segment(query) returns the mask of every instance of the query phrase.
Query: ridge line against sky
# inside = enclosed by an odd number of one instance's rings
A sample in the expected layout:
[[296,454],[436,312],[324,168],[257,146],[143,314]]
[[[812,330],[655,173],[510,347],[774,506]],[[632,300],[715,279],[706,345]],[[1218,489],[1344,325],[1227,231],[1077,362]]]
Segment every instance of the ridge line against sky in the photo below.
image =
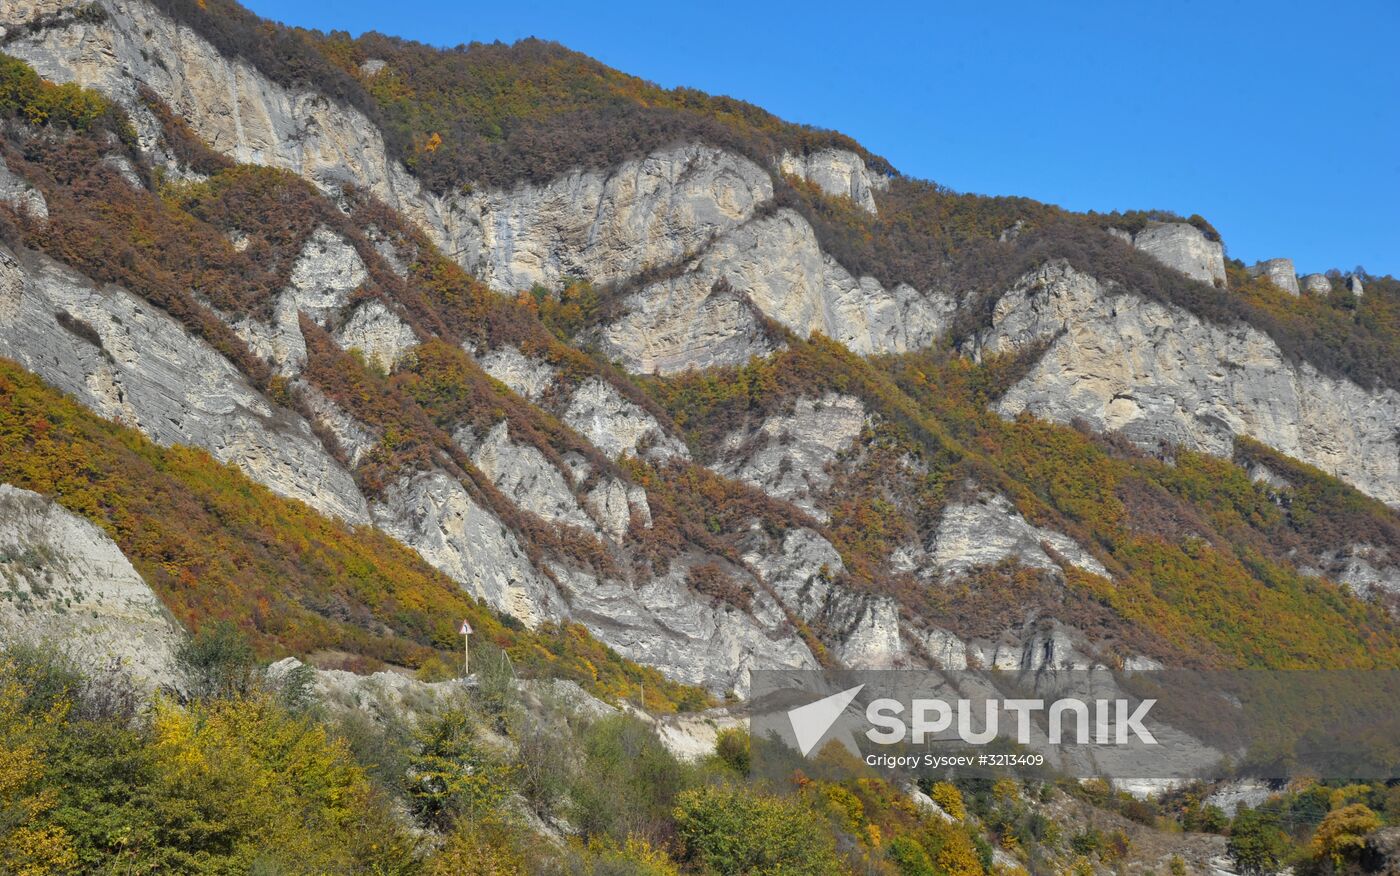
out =
[[1400,275],[1400,65],[1392,61],[1400,38],[1400,3],[1383,0],[1333,4],[1183,0],[1158,4],[1005,2],[992,9],[963,3],[804,4],[799,11],[775,4],[569,3],[559,0],[463,5],[433,0],[401,0],[393,4],[363,0],[251,0],[245,5],[262,16],[299,26],[359,33],[369,29],[441,46],[538,36],[554,40],[621,70],[668,87],[684,85],[749,101],[788,120],[843,131],[903,172],[968,192],[1031,197],[1075,210],[1164,209],[1204,215],[1221,230],[1230,255],[1248,263],[1272,257],[1293,258],[1299,273],[1364,266],[1370,273]]

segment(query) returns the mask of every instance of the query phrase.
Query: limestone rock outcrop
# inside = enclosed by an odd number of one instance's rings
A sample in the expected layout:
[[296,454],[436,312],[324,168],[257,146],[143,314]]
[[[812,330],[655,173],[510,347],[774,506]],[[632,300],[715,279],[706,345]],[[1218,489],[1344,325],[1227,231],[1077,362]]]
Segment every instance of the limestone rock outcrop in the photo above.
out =
[[437,470],[406,475],[391,485],[371,508],[376,526],[418,552],[426,561],[465,587],[468,591],[531,627],[548,620],[557,620],[564,615],[564,605],[553,582],[534,567],[514,534],[469,495],[463,485],[444,472]]
[[[160,442],[200,445],[273,489],[354,523],[374,522],[475,595],[529,624],[576,619],[621,654],[713,690],[743,692],[748,668],[817,666],[794,621],[819,630],[834,661],[853,666],[978,665],[1030,670],[1091,665],[1093,649],[1084,634],[1032,609],[998,634],[903,616],[895,599],[846,587],[841,556],[813,523],[772,535],[757,523],[720,556],[694,542],[643,575],[634,552],[661,501],[584,447],[560,455],[494,415],[453,436],[496,491],[439,469],[392,471],[371,507],[348,472],[394,435],[362,423],[306,380],[302,314],[386,372],[401,364],[433,323],[390,289],[366,288],[374,255],[323,227],[312,234],[266,320],[225,315],[254,351],[273,364],[323,440],[298,414],[272,404],[229,362],[157,308],[28,253],[0,261],[0,350],[105,415],[130,423]],[[419,226],[430,242],[502,293],[581,277],[611,288],[607,323],[581,338],[634,372],[664,373],[739,363],[780,348],[787,336],[822,333],[860,354],[902,353],[927,346],[955,324],[955,302],[936,292],[855,275],[825,251],[802,213],[774,205],[774,172],[787,173],[874,214],[884,179],[846,149],[754,160],[714,146],[681,142],[603,169],[579,168],[548,181],[434,195],[391,157],[381,133],[357,110],[310,90],[280,85],[141,0],[98,0],[108,16],[86,16],[18,34],[4,46],[50,78],[98,87],[131,112],[142,148],[174,178],[190,178],[158,144],[159,127],[136,93],[149,85],[214,149],[234,159],[297,172],[332,195],[351,182]],[[1399,395],[1321,374],[1248,326],[1213,324],[1052,263],[1022,279],[997,301],[990,328],[967,341],[973,355],[1046,347],[1039,361],[996,403],[998,409],[1120,431],[1145,448],[1167,440],[1227,456],[1236,435],[1247,435],[1327,470],[1394,505],[1400,504]],[[465,346],[490,375],[559,419],[611,459],[688,460],[689,449],[651,402],[624,381],[555,356],[477,337]],[[790,410],[751,422],[722,441],[711,467],[823,521],[834,473],[861,464],[861,438],[873,421],[859,398],[834,394],[798,399]],[[1073,538],[1027,520],[1001,494],[984,494],[929,515],[894,564],[902,587],[955,579],[977,565],[1011,562],[1055,574],[1066,564],[1108,578],[1104,564]],[[1204,283],[1224,284],[1223,247],[1189,222],[1167,222],[1116,235],[1166,265]],[[1384,548],[1358,543],[1321,558],[1320,571],[1363,593],[1395,588],[1394,564]],[[581,529],[621,563],[590,566],[529,538],[537,520]],[[0,199],[41,218],[49,209],[41,194],[0,166]],[[0,25],[12,26],[80,0],[13,0],[0,6]],[[367,240],[401,278],[411,260],[388,230],[363,229]],[[1276,259],[1255,267],[1287,292],[1299,294],[1292,263]],[[738,597],[691,574],[718,567],[740,587]],[[1311,293],[1331,291],[1325,276],[1303,281]],[[129,161],[116,168],[129,182],[142,184]],[[1002,234],[1008,244],[1026,231],[1019,220]],[[363,64],[363,77],[381,76],[384,61]],[[386,676],[384,696],[402,687]]]
[[683,442],[667,433],[658,421],[639,405],[623,396],[619,390],[600,378],[594,377],[587,380],[574,391],[563,417],[565,423],[585,437],[597,448],[614,459],[640,453],[651,458],[664,459],[672,457],[689,458],[689,451]]
[[772,197],[772,181],[763,169],[744,158],[707,146],[692,144],[663,150],[605,171],[574,171],[543,185],[526,185],[472,195],[462,209],[466,215],[460,261],[492,287],[504,291],[527,289],[537,283],[555,289],[565,276],[577,276],[599,283],[617,282],[648,268],[675,262],[700,249],[713,237],[747,221],[759,205]]
[[629,483],[617,477],[605,477],[585,497],[584,504],[589,513],[604,531],[619,542],[627,535],[635,518],[643,528],[651,527],[652,522],[650,506],[645,490],[638,485]]
[[944,509],[936,533],[926,548],[931,562],[929,572],[946,577],[952,577],[979,566],[990,566],[1011,558],[1023,566],[1057,572],[1060,567],[1055,556],[1083,570],[1106,578],[1110,576],[1106,568],[1082,546],[1063,534],[1031,524],[1001,495],[983,493],[976,501],[952,503]]
[[779,167],[782,173],[797,177],[815,185],[828,195],[848,198],[873,215],[878,212],[873,192],[888,188],[889,182],[887,178],[871,172],[860,156],[848,150],[832,148],[809,154],[784,153],[779,160]]
[[90,672],[119,668],[127,672],[138,685],[148,690],[163,685],[180,686],[174,655],[184,633],[155,594],[107,534],[98,527],[39,494],[0,483],[0,638],[7,642],[30,642],[65,651],[79,666]]
[[42,193],[21,177],[11,172],[0,157],[0,200],[14,208],[17,213],[26,214],[34,218],[45,220],[49,217],[47,203]]
[[1266,334],[1245,324],[1223,326],[1205,322],[1184,310],[1108,288],[1062,261],[1053,261],[1025,276],[995,304],[992,325],[970,346],[979,353],[1009,352],[1039,341],[1050,345],[1033,369],[997,402],[997,410],[1007,417],[1025,411],[1059,422],[1081,419],[1100,431],[1118,431],[1144,448],[1155,449],[1164,441],[1224,456],[1232,455],[1234,435],[1246,435],[1335,475],[1388,504],[1400,506],[1400,454],[1393,425],[1400,421],[1400,393],[1388,388],[1367,389],[1290,359]]
[[830,654],[846,666],[874,669],[891,668],[911,665],[911,658],[902,640],[898,605],[891,598],[853,592],[832,582],[844,569],[844,564],[834,546],[812,529],[790,529],[784,536],[779,551],[750,551],[744,559],[758,571],[789,608],[805,621],[818,624],[831,634]]
[[1361,597],[1373,597],[1383,593],[1400,594],[1400,552],[1370,544],[1356,543],[1329,552],[1321,557],[1321,567],[1304,571],[1325,576],[1348,587]]
[[[326,227],[317,229],[305,243],[291,271],[288,287],[281,292],[274,304],[271,319],[265,322],[251,317],[228,321],[251,349],[285,376],[296,376],[304,368],[307,356],[306,342],[300,327],[299,314],[303,313],[312,321],[324,328],[329,328],[349,301],[350,295],[368,279],[368,270],[354,247]],[[351,340],[364,341],[360,334],[372,329],[374,313],[368,313]]]
[[[455,255],[464,248],[456,240],[465,216],[456,198],[440,199],[427,192],[388,152],[382,134],[363,113],[309,89],[288,88],[274,82],[242,58],[225,57],[203,37],[141,0],[100,0],[106,16],[75,16],[59,26],[37,28],[7,42],[5,51],[26,61],[46,78],[96,88],[122,105],[133,119],[142,148],[154,153],[161,133],[158,122],[137,96],[142,85],[152,88],[212,149],[240,162],[291,170],[329,191],[351,181],[410,217],[445,251]],[[0,6],[0,26],[17,29],[48,14],[84,6],[83,0],[13,0]]]
[[1332,290],[1332,285],[1330,279],[1324,274],[1314,273],[1305,276],[1302,280],[1303,290],[1310,294],[1313,294],[1325,296],[1330,294]]
[[556,381],[557,373],[549,364],[541,360],[527,357],[516,346],[508,345],[493,350],[480,358],[479,363],[486,372],[529,401],[538,402]]
[[[551,570],[568,589],[572,616],[584,623],[602,641],[627,658],[657,667],[673,678],[721,692],[733,691],[741,696],[747,695],[750,668],[817,668],[816,659],[788,623],[780,605],[750,579],[746,579],[755,595],[746,611],[698,594],[687,583],[687,573],[704,557],[689,555],[672,560],[669,571],[631,582],[602,579],[589,573],[552,566]],[[745,579],[744,570],[731,568],[731,574]]]
[[348,466],[353,470],[366,455],[378,445],[382,437],[380,431],[357,420],[312,384],[299,379],[291,385],[316,423],[331,434],[343,453]]
[[328,454],[302,417],[270,404],[227,359],[160,310],[118,287],[100,287],[68,268],[36,253],[0,253],[0,316],[0,354],[11,358],[104,416],[125,422],[161,444],[187,444],[202,448],[221,461],[235,464],[254,480],[283,495],[300,500],[325,513],[357,523],[369,520],[366,504],[351,476]]
[[940,295],[921,293],[904,283],[888,290],[872,277],[854,277],[820,248],[811,225],[794,210],[782,209],[722,235],[679,275],[642,288],[625,302],[626,314],[601,332],[602,346],[634,372],[673,373],[691,368],[740,363],[774,349],[762,327],[762,317],[773,319],[804,337],[819,331],[861,354],[906,352],[926,346],[946,328],[954,306]]
[[1111,229],[1115,234],[1163,264],[1197,280],[1210,284],[1223,285],[1226,280],[1223,245],[1206,237],[1205,233],[1191,224],[1183,222],[1155,222],[1133,235],[1118,229]]
[[400,671],[384,670],[364,675],[342,670],[311,667],[294,657],[286,657],[266,667],[265,678],[274,688],[286,685],[299,673],[309,671],[310,691],[319,706],[338,712],[359,712],[380,726],[411,727],[422,719],[459,702],[466,687],[461,679],[432,682],[419,680]]
[[[640,272],[701,257],[710,245],[751,220],[774,193],[769,171],[736,154],[693,142],[667,148],[603,171],[576,169],[544,184],[437,196],[427,191],[387,152],[382,134],[358,111],[311,91],[285,88],[241,60],[224,57],[200,36],[140,0],[102,0],[110,14],[100,21],[85,18],[25,35],[6,46],[49,78],[92,86],[117,99],[132,115],[147,149],[158,141],[158,125],[136,96],[140,84],[154,89],[210,146],[237,161],[286,168],[331,191],[346,181],[359,185],[418,224],[440,248],[499,291],[558,286],[567,275],[604,283],[625,282]],[[926,345],[943,327],[949,304],[903,285],[887,291],[870,278],[854,278],[816,247],[815,237],[788,216],[750,228],[718,255],[707,257],[674,289],[651,289],[666,300],[634,303],[648,311],[610,338],[632,367],[643,372],[742,361],[755,352],[771,352],[745,299],[710,295],[722,275],[763,313],[804,334],[818,329],[862,352],[898,352]],[[881,183],[854,153],[830,150],[807,157],[788,156],[788,165],[817,183],[865,201]],[[296,361],[298,354],[286,306],[266,339],[247,326],[249,341],[277,362]],[[20,25],[62,4],[46,0],[17,0],[0,14],[2,25]],[[775,269],[763,265],[772,256],[784,257]]]
[[1046,622],[1036,618],[1018,626],[1009,628],[996,638],[965,640],[945,630],[931,628],[923,637],[923,648],[937,666],[951,670],[981,668],[1008,671],[1076,670],[1089,669],[1103,664],[1087,654],[1087,640],[1083,633],[1053,620]]
[[358,306],[347,321],[334,335],[336,342],[342,349],[359,351],[369,363],[386,372],[392,371],[418,341],[411,327],[379,300],[369,300]]
[[823,522],[827,516],[817,503],[830,486],[832,477],[828,469],[837,459],[838,455],[852,446],[866,425],[868,413],[858,398],[829,393],[820,398],[801,398],[795,401],[791,413],[769,417],[751,431],[737,431],[725,439],[714,467],[718,473],[750,483],[771,495],[787,500]]
[[542,452],[535,447],[511,441],[507,422],[501,420],[474,446],[459,433],[456,439],[471,455],[473,463],[490,478],[496,487],[518,507],[542,518],[592,532],[598,531],[593,521],[580,505],[565,475],[552,465]]
[[1296,273],[1292,260],[1284,258],[1275,258],[1259,262],[1247,269],[1251,276],[1264,276],[1267,280],[1280,289],[1294,296],[1298,296],[1300,291]]

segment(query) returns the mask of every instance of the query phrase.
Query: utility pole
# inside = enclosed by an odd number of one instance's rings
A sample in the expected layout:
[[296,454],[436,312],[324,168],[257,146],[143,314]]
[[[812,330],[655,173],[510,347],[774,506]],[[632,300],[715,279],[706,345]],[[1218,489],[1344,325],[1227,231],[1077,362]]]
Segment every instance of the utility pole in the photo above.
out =
[[464,637],[464,680],[469,677],[469,638],[473,631],[468,621],[464,619],[458,633]]

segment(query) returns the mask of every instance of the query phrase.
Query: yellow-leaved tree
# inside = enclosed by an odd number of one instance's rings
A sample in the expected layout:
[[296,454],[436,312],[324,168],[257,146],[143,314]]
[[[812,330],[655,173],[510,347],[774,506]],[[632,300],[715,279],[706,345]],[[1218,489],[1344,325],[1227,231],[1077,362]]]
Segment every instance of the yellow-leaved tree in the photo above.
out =
[[66,701],[60,701],[41,713],[34,714],[25,708],[26,691],[11,661],[0,658],[0,871],[18,876],[44,876],[76,872],[78,861],[69,836],[61,827],[45,824],[44,815],[55,806],[54,792],[43,785],[46,770],[45,751],[62,723],[67,706]]
[[1315,861],[1325,865],[1330,864],[1334,870],[1341,870],[1347,863],[1356,861],[1364,847],[1366,835],[1380,827],[1383,822],[1375,812],[1363,804],[1356,803],[1328,812],[1318,827],[1311,842],[1310,850]]
[[301,872],[343,872],[373,863],[380,872],[395,872],[406,864],[412,850],[343,742],[331,738],[322,724],[286,711],[269,696],[258,694],[182,706],[158,701],[152,723],[153,806],[168,838],[169,865],[174,869],[202,866],[213,859],[231,870],[278,866]]

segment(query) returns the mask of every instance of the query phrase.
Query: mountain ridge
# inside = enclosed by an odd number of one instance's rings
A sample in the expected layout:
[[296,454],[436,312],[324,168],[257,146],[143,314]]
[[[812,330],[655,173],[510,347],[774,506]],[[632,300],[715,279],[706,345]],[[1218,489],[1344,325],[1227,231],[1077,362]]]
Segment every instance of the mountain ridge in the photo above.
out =
[[[275,80],[261,80],[256,67],[240,67],[232,80],[248,93],[236,99],[233,129],[210,85],[227,67],[203,36],[223,13],[221,6],[135,3],[97,13],[87,6],[65,16],[50,12],[6,34],[7,48],[27,53],[46,70],[73,75],[109,91],[133,117],[138,144],[126,160],[139,170],[153,157],[151,181],[159,196],[138,212],[113,212],[131,178],[114,172],[108,146],[96,146],[92,169],[63,168],[54,149],[34,140],[8,160],[26,174],[64,172],[44,189],[54,217],[43,224],[29,214],[20,215],[20,236],[115,280],[154,293],[151,279],[168,273],[171,253],[146,250],[142,269],[100,266],[80,251],[78,241],[111,235],[111,228],[67,226],[76,210],[63,207],[65,197],[86,198],[84,211],[143,235],[151,217],[163,215],[168,242],[194,233],[200,243],[181,258],[222,266],[213,273],[181,275],[202,291],[194,298],[168,284],[160,294],[164,307],[191,314],[191,323],[236,360],[261,392],[298,412],[341,470],[352,471],[359,500],[385,528],[518,617],[534,623],[580,610],[606,628],[609,609],[566,605],[587,592],[589,600],[611,590],[607,580],[620,576],[669,574],[673,593],[686,593],[688,624],[707,615],[722,627],[738,623],[736,647],[762,649],[765,638],[799,633],[819,617],[841,633],[822,644],[802,633],[821,655],[844,641],[864,641],[856,650],[888,660],[923,660],[917,613],[895,622],[897,601],[873,595],[845,596],[839,586],[825,599],[796,610],[784,594],[781,538],[754,552],[741,515],[697,527],[691,515],[707,516],[699,509],[669,512],[655,494],[675,481],[676,466],[695,472],[680,479],[694,490],[700,470],[684,460],[698,449],[679,443],[662,384],[638,382],[606,360],[617,353],[635,370],[651,370],[644,359],[630,358],[636,343],[655,345],[664,334],[656,327],[617,329],[655,301],[676,300],[683,283],[691,283],[702,309],[685,323],[705,328],[691,346],[705,358],[681,363],[722,369],[742,365],[752,355],[780,357],[814,331],[835,334],[857,352],[911,357],[918,348],[952,339],[972,353],[988,343],[967,341],[995,310],[1011,307],[1004,293],[1052,252],[1096,269],[1108,278],[1094,300],[1121,296],[1123,288],[1163,302],[1171,332],[1186,324],[1173,308],[1204,311],[1219,319],[1267,315],[1287,300],[1265,279],[1241,277],[1243,270],[1230,266],[1229,292],[1191,283],[1104,232],[1105,227],[1141,232],[1142,227],[1176,228],[1170,215],[1077,218],[1024,200],[965,197],[889,174],[889,167],[858,152],[830,153],[831,140],[808,156],[827,156],[819,167],[769,152],[756,162],[704,144],[653,153],[639,162],[627,152],[613,158],[624,171],[593,178],[585,166],[547,184],[427,197],[405,170],[394,170],[391,150],[351,130],[341,111],[311,95],[279,91]],[[899,564],[920,563],[940,508],[962,485],[958,459],[969,456],[925,408],[925,400],[889,401],[902,391],[871,376],[838,379],[829,403],[844,406],[850,385],[871,387],[852,410],[864,424],[852,434],[855,448],[867,447],[865,435],[890,416],[928,437],[914,441],[949,457],[926,468],[935,487],[926,496],[927,512],[914,506],[880,514],[899,524],[913,541],[902,545],[892,535],[874,540],[859,530],[871,524],[882,491],[901,496],[903,489],[873,482],[842,460],[852,452],[842,447],[818,450],[812,463],[846,473],[801,489],[820,492],[843,477],[870,484],[861,505],[836,514],[821,500],[806,499],[806,512],[762,511],[790,521],[813,513],[830,521],[842,566],[867,582],[900,577]],[[816,321],[794,309],[802,296],[783,260],[794,248],[775,242],[769,223],[775,218],[805,232],[814,257],[837,269],[868,264],[875,273],[926,277],[922,290],[906,283],[888,285],[867,275],[834,282],[829,267],[808,275]],[[931,308],[929,328],[905,341],[877,340],[884,315],[859,329],[851,315],[879,313],[893,292],[908,306]],[[764,473],[769,465],[790,465],[787,455],[725,461],[718,470],[766,489],[782,481]],[[347,78],[392,76],[391,63],[363,72],[365,44],[326,36]],[[1319,462],[1314,446],[1272,438],[1272,426],[1228,425],[1223,439],[1211,437],[1206,449],[1230,456],[1234,434],[1263,436]],[[1084,419],[1100,428],[1122,429],[1123,414],[1106,420],[1083,400],[1058,409],[1038,408],[1041,413],[1068,423]],[[184,78],[174,87],[156,87],[169,80],[172,63],[135,49],[141,39],[124,16],[158,37],[154,45],[178,58]],[[1129,412],[1125,421],[1146,423],[1133,440],[1152,453],[1160,440],[1202,442],[1188,433],[1167,431]],[[632,621],[608,634],[613,644],[656,659],[654,640],[638,636]],[[229,165],[241,157],[301,172],[314,184],[310,189],[290,177]],[[1346,293],[1298,297],[1296,306],[1311,314],[1332,312]],[[1338,544],[1329,556],[1353,556],[1358,550],[1385,566],[1388,546]],[[1164,398],[1188,422],[1207,422],[1175,385]],[[298,136],[279,115],[294,105],[304,107],[315,123]],[[1050,355],[1060,331],[1052,322],[1029,348],[1028,357]],[[1391,306],[1391,292],[1382,278],[1354,306]],[[1346,370],[1335,357],[1342,348],[1353,354],[1366,346],[1322,344],[1325,371]],[[483,578],[465,559],[486,549],[502,569]],[[578,61],[552,48],[532,45],[521,50],[493,49],[504,57],[540,55]],[[490,291],[461,268],[491,264],[525,266],[487,275]],[[794,403],[822,405],[819,379],[814,379]],[[578,226],[578,243],[570,231],[539,238],[540,229],[568,229],[575,216],[595,218]],[[735,260],[758,245],[774,247],[744,268]],[[507,537],[485,541],[491,519],[505,520]],[[317,49],[314,35],[290,34],[302,48],[283,57]],[[1384,497],[1392,478],[1381,470],[1368,483]],[[204,24],[184,31],[160,12],[174,10],[178,20]],[[1377,397],[1383,411],[1392,390],[1380,388],[1356,397]],[[76,45],[104,46],[100,55],[72,55]],[[253,292],[247,277],[258,276],[249,255],[267,269]],[[1314,395],[1329,404],[1347,394],[1323,389]],[[838,371],[868,367],[837,358],[830,360]],[[1249,401],[1231,397],[1224,407],[1248,412]],[[754,439],[735,437],[746,454],[758,452]],[[1214,230],[1181,222],[1179,226],[1205,238]],[[689,661],[683,648],[667,659],[677,668]],[[773,425],[757,434],[781,437],[789,427]],[[403,57],[419,57],[422,47],[399,45]],[[222,146],[224,156],[198,142],[203,136]],[[268,139],[248,140],[255,121]],[[705,610],[706,594],[729,594]],[[164,93],[183,107],[177,112],[155,94]],[[1382,346],[1370,355],[1385,364],[1391,360]],[[547,478],[522,480],[528,470],[545,471]],[[976,277],[987,291],[958,286]],[[222,38],[236,43],[247,22]],[[720,494],[741,497],[744,491],[725,485]],[[1021,385],[1038,380],[1033,369],[1021,375]],[[1302,370],[1292,380],[1302,385],[1314,379]],[[303,203],[298,210],[285,210],[289,196]],[[488,213],[501,231],[485,233]],[[434,242],[448,244],[446,259],[434,250]],[[596,352],[589,345],[609,336],[613,339]],[[1057,529],[1072,529],[1077,525],[1060,517]],[[437,153],[424,141],[418,147],[424,156]],[[346,170],[361,185],[346,189]],[[1060,398],[1076,397],[1059,388],[1047,391]],[[243,298],[218,298],[222,287]],[[351,519],[368,520],[368,511],[351,512]],[[115,67],[96,58],[126,58]],[[888,324],[909,326],[907,313]],[[785,168],[807,174],[813,181],[785,173]],[[614,535],[599,542],[597,526]],[[104,192],[94,197],[95,172]],[[532,292],[509,297],[523,286],[533,286]],[[879,254],[906,252],[892,262]],[[758,628],[747,627],[750,615],[760,618]],[[524,552],[526,566],[508,557]],[[521,514],[517,500],[536,510]],[[922,213],[909,213],[909,204],[921,204]],[[286,479],[274,478],[275,487],[286,489]],[[772,570],[766,577],[743,568]],[[680,540],[657,533],[684,532]],[[60,148],[70,155],[74,146],[65,141]],[[1073,539],[1090,544],[1103,536]],[[794,523],[773,524],[780,533]],[[1001,392],[1024,392],[1009,384]],[[582,279],[568,273],[584,267]],[[733,662],[717,655],[717,666]],[[671,379],[688,380],[682,370]],[[745,498],[739,508],[756,507]],[[542,273],[543,264],[561,265]],[[613,434],[629,436],[616,444]],[[369,156],[368,164],[350,156]]]
[[[542,43],[438,53],[392,40],[287,32],[223,0],[24,0],[0,13],[0,621],[0,740],[18,739],[23,782],[0,792],[0,864],[38,848],[74,872],[140,857],[148,868],[355,872],[645,873],[788,872],[963,876],[1224,870],[1224,855],[1257,817],[1322,820],[1399,810],[1379,783],[1149,787],[1140,800],[1103,782],[826,780],[800,772],[774,786],[749,781],[750,669],[992,670],[1040,678],[1083,669],[1395,669],[1400,659],[1400,283],[1386,276],[1297,278],[1284,263],[1239,264],[1206,219],[1150,212],[1078,215],[1026,199],[967,196],[904,176],[838,135],[789,127],[758,109],[684,90],[664,92]],[[13,801],[45,834],[14,833]],[[86,649],[53,640],[65,628],[89,632]],[[1247,764],[1278,759],[1273,749],[1240,753]]]

